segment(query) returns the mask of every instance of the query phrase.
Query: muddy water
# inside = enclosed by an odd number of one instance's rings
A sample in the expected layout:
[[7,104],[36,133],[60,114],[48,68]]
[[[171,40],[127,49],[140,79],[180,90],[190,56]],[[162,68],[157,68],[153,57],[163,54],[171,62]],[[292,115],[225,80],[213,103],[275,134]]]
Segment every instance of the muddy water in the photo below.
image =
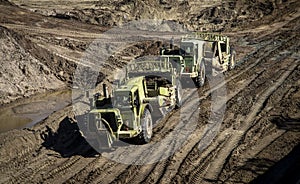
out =
[[48,116],[52,113],[59,110],[63,108],[71,103],[71,91],[64,90],[66,91],[61,91],[44,94],[39,95],[26,99],[17,102],[4,107],[0,108],[0,133],[13,129],[29,127],[33,126],[36,123],[42,120]]

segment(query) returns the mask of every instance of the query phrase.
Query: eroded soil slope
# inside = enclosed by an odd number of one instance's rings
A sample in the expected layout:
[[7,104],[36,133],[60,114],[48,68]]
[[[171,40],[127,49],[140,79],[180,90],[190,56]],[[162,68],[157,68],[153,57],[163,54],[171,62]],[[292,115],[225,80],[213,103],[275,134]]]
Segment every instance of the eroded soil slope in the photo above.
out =
[[52,71],[46,65],[35,58],[25,49],[18,43],[21,41],[25,42],[27,41],[21,38],[13,32],[3,27],[0,27],[0,55],[1,59],[0,63],[1,67],[0,72],[0,86],[1,90],[0,97],[0,104],[12,102],[17,99],[27,97],[34,94],[48,90],[61,88],[66,85],[54,76]]

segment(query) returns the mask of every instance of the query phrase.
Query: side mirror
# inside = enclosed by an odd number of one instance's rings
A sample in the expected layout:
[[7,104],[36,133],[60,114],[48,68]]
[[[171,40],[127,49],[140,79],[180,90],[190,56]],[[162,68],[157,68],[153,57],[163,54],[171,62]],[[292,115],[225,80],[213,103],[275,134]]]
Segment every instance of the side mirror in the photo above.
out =
[[100,93],[96,93],[95,95],[94,93],[94,99],[96,100],[102,95]]
[[137,106],[138,104],[138,100],[133,100],[133,105]]

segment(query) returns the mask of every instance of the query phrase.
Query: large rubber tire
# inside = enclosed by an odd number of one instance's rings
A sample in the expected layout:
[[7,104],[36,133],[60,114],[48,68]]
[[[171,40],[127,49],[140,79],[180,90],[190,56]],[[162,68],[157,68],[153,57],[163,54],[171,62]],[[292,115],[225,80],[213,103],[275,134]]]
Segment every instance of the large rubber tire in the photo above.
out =
[[182,85],[180,80],[177,80],[175,95],[176,95],[176,103],[175,108],[180,108],[182,105]]
[[236,64],[236,54],[235,50],[232,50],[231,53],[229,67],[229,68],[227,69],[232,70],[235,68]]
[[204,61],[201,61],[200,66],[200,71],[198,71],[198,75],[195,79],[195,84],[197,88],[201,87],[205,84],[206,76],[206,71]]
[[153,132],[152,127],[153,129],[152,125],[153,125],[151,114],[149,110],[147,109],[145,109],[143,115],[141,119],[142,132],[140,133],[138,137],[139,139],[139,143],[144,144],[150,142]]

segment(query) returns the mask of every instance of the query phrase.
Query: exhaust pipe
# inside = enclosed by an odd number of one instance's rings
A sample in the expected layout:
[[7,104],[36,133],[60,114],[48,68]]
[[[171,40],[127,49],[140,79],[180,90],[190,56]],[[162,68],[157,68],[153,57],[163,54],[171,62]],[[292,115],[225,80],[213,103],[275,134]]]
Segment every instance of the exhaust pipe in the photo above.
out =
[[85,91],[85,97],[88,98],[89,102],[90,110],[92,110],[94,106],[94,100],[91,96],[90,98],[90,91],[86,90],[88,91]]
[[103,89],[104,97],[107,98],[109,97],[108,90],[108,89],[105,83],[103,83]]
[[88,90],[86,91],[85,92],[85,97],[88,98],[90,97],[90,94]]

